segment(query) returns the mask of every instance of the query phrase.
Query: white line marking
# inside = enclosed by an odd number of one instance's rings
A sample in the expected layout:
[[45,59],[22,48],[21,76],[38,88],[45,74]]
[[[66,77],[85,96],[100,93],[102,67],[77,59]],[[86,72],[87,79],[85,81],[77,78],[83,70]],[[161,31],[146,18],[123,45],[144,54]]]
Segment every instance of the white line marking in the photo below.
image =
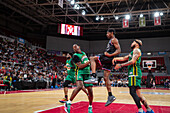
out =
[[[65,105],[59,105],[61,106],[57,106],[55,107],[49,108],[42,110],[35,111],[34,113],[37,113],[45,111],[52,109],[57,108],[64,106]],[[83,101],[78,101],[74,103],[71,104],[73,104],[78,103]]]

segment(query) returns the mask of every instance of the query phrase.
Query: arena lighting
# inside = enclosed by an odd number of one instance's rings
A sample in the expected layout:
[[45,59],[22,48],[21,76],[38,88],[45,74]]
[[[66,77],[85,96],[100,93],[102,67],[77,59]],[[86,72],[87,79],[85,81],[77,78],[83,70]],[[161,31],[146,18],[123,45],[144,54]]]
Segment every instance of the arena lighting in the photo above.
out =
[[117,16],[115,16],[115,19],[118,20],[120,18]]
[[159,12],[155,12],[154,15],[154,17],[158,17],[159,16]]
[[125,15],[125,19],[129,19],[128,20],[130,19],[130,15]]
[[96,18],[97,22],[100,18],[98,15]]
[[152,54],[151,53],[147,53],[148,56]]
[[104,17],[99,18],[103,21],[104,19]]
[[163,16],[163,12],[162,13],[161,11],[160,16]]
[[82,15],[85,15],[86,14],[85,10],[82,10]]
[[77,4],[75,4],[74,7],[74,9],[80,9],[79,5]]
[[140,17],[143,17],[143,14],[140,14]]
[[73,5],[75,4],[75,1],[73,0],[71,0],[70,4],[71,2],[71,5]]

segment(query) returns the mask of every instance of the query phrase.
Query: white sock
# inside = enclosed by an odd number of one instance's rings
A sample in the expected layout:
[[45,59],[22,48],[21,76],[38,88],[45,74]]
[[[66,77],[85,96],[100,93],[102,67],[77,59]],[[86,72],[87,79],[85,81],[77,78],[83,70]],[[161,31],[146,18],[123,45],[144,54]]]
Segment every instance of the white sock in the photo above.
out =
[[69,100],[66,102],[71,104],[71,101]]
[[151,111],[152,109],[151,108],[147,108],[147,111]]
[[89,105],[89,107],[92,107],[92,105]]
[[143,113],[143,109],[138,109],[140,110],[138,111]]

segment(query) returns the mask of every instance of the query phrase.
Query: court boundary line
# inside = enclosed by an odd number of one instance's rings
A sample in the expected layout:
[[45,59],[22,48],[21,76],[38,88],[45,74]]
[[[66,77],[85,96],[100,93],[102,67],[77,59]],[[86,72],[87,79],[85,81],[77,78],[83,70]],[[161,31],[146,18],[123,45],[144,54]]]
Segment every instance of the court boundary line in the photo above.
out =
[[[52,109],[57,108],[64,106],[65,105],[61,105],[59,106],[53,107],[42,110],[34,111],[34,113],[37,113],[45,111]],[[74,103],[71,104],[73,104],[81,102],[87,102],[85,101],[78,101]]]
[[[50,89],[40,89],[36,90],[38,89],[23,90],[18,90],[18,92],[16,91],[0,91],[0,95],[3,94],[5,95],[10,94],[25,93],[38,92],[51,91],[59,90],[63,90],[63,88],[57,89],[52,89],[48,88]],[[151,90],[170,90],[170,88],[155,88],[157,89],[151,88],[142,88],[140,89],[144,89],[148,90],[146,89]],[[93,86],[94,88],[101,87],[103,86]],[[114,88],[122,88],[120,87],[111,87]],[[72,87],[74,88],[70,88],[68,89],[73,89],[77,87]],[[122,87],[125,88],[129,88],[127,87]],[[23,91],[24,92],[19,92],[19,91]],[[9,92],[9,93],[8,94],[8,92]],[[12,93],[10,93],[10,92],[11,92]]]

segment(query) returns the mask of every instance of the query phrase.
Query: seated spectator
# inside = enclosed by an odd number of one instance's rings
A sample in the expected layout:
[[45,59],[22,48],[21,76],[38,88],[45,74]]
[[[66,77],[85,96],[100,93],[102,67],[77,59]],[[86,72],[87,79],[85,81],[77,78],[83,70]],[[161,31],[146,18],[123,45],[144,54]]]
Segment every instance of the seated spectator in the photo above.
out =
[[170,79],[166,79],[166,81],[164,83],[164,88],[169,88],[169,83],[170,85],[169,80]]
[[102,77],[100,83],[99,81],[99,86],[104,86],[105,84],[105,82],[103,78]]
[[7,88],[9,91],[12,85],[12,78],[10,73],[8,72],[7,72],[5,77],[4,78],[3,83],[9,86]]
[[114,80],[113,83],[114,88],[116,85],[118,88],[117,81],[117,80]]

